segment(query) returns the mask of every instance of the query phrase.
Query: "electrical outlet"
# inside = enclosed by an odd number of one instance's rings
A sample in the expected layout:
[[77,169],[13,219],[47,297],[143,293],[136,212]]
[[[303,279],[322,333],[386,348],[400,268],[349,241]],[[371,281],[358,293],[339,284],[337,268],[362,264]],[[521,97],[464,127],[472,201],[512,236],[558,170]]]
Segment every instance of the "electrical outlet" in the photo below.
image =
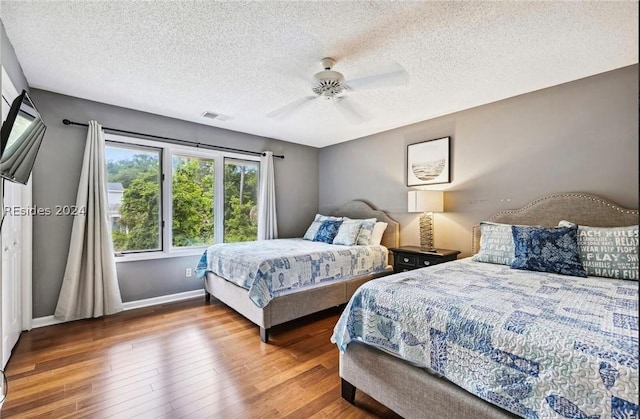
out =
[[192,269],[190,268],[186,268],[185,273],[185,277],[187,277],[187,278],[192,276]]

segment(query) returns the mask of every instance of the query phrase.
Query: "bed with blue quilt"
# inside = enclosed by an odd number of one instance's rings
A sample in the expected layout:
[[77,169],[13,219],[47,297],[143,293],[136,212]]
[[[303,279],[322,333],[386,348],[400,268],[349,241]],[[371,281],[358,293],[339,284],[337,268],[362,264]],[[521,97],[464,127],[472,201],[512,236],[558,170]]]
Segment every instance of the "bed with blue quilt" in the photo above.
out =
[[[582,272],[545,272],[537,266],[513,267],[521,254],[519,237],[515,236],[515,252],[510,264],[502,263],[500,257],[488,263],[483,252],[473,257],[376,279],[360,287],[352,297],[335,328],[332,340],[341,352],[340,365],[344,398],[353,403],[357,387],[405,417],[628,418],[638,417],[638,231],[638,211],[621,208],[594,196],[582,194],[560,194],[540,199],[520,210],[503,212],[493,217],[477,242],[487,249],[505,250],[491,231],[508,223],[510,231],[529,231],[574,234]],[[547,263],[557,257],[562,264],[569,256],[559,256],[542,244],[537,262]],[[564,220],[573,220],[575,226],[555,227]]]
[[196,273],[202,277],[208,271],[248,290],[248,298],[259,308],[264,308],[276,297],[293,293],[303,288],[308,289],[359,276],[383,271],[387,268],[388,250],[383,245],[355,246],[336,245],[296,238],[259,241],[217,244],[210,246],[201,257]]
[[392,273],[387,248],[397,246],[399,225],[382,211],[376,210],[363,201],[352,201],[333,211],[332,215],[354,219],[374,219],[387,224],[379,244],[363,245],[339,245],[297,238],[266,240],[250,242],[214,244],[204,252],[196,269],[197,275],[203,278],[207,301],[213,296],[255,323],[260,327],[260,336],[263,342],[269,342],[269,328],[297,318],[346,303],[357,288],[366,281]]

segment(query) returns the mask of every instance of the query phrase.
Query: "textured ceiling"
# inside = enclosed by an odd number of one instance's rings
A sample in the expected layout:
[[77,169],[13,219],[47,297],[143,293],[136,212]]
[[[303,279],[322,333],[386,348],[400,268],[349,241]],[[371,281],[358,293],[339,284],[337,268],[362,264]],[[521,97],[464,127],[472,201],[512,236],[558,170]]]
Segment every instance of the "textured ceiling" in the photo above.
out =
[[[2,20],[30,86],[87,99],[219,127],[319,147],[330,145],[637,63],[638,59],[638,2],[350,2],[267,2],[13,1],[1,1]],[[316,100],[284,119],[266,118],[266,113],[310,94],[311,76],[321,69],[319,60],[327,55],[338,60],[335,69],[350,79],[370,74],[395,61],[404,67],[411,78],[407,85],[347,93],[350,101],[368,118],[364,123],[355,123],[343,116],[332,101]],[[226,121],[208,120],[200,116],[205,110],[230,116]]]

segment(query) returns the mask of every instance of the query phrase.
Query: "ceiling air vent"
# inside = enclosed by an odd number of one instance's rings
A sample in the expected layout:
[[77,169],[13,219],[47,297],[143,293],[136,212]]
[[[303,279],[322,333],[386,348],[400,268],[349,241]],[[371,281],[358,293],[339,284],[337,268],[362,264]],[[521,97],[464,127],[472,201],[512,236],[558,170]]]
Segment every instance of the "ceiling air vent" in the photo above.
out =
[[230,116],[217,113],[208,111],[205,111],[201,116],[205,118],[212,119],[212,120],[225,121],[231,119],[232,117]]

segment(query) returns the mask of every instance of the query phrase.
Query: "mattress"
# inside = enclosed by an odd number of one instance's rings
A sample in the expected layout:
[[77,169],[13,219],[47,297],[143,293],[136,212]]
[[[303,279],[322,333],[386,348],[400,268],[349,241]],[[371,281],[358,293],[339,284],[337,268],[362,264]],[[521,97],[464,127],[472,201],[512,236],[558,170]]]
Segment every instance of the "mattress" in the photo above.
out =
[[367,246],[346,246],[329,244],[300,239],[276,239],[259,241],[221,244],[212,245],[204,252],[196,269],[196,274],[201,277],[210,272],[248,290],[249,297],[257,307],[265,307],[274,297],[297,291],[302,288],[310,288],[332,282],[349,279],[366,274],[384,271],[387,265],[387,248],[381,245]]
[[444,377],[479,397],[525,418],[552,417],[583,418],[638,417],[638,282],[591,277],[583,278],[511,269],[507,266],[482,263],[464,259],[457,261],[377,279],[364,284],[352,297],[335,328],[332,340],[342,352],[354,340],[373,346]]

